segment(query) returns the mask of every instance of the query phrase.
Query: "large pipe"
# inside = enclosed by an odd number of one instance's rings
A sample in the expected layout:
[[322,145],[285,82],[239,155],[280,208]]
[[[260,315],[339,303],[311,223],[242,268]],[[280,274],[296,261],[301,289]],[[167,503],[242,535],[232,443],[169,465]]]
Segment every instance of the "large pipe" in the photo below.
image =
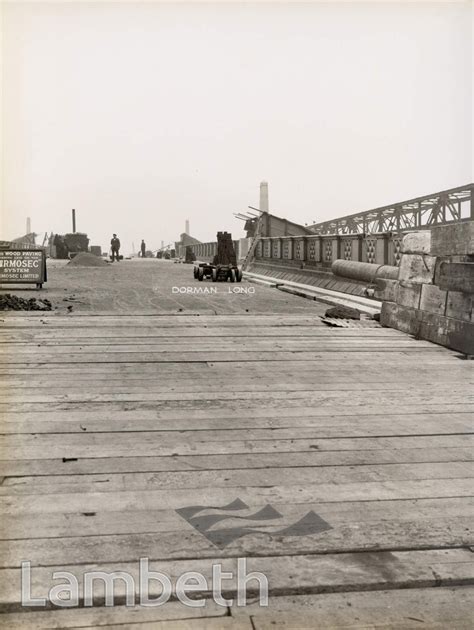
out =
[[72,232],[75,233],[76,231],[76,216],[75,209],[72,209]]
[[376,278],[393,279],[398,279],[399,268],[395,266],[384,265],[340,259],[333,261],[331,268],[334,275],[340,276],[357,280],[373,283]]

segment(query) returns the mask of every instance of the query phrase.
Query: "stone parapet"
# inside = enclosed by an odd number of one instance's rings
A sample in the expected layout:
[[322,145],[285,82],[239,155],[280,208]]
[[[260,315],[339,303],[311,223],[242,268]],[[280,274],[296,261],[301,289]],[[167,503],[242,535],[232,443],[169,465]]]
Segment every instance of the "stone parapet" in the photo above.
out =
[[400,263],[398,281],[377,279],[375,297],[383,300],[381,319],[382,325],[394,328],[415,336],[450,348],[468,355],[474,355],[474,321],[473,314],[474,292],[474,221],[459,224],[434,227],[429,234],[426,230],[406,234],[401,245],[402,257]]
[[450,225],[444,225],[431,228],[431,254],[435,256],[474,256],[474,221],[471,220]]
[[430,230],[421,230],[419,231],[409,232],[404,235],[400,249],[402,254],[430,254],[431,250],[431,234]]
[[436,258],[430,255],[412,254],[403,254],[400,262],[398,278],[403,281],[407,281],[421,283],[432,283],[434,278]]
[[470,294],[474,293],[474,262],[442,262],[439,269],[439,273],[437,279],[437,283],[442,289],[457,291]]

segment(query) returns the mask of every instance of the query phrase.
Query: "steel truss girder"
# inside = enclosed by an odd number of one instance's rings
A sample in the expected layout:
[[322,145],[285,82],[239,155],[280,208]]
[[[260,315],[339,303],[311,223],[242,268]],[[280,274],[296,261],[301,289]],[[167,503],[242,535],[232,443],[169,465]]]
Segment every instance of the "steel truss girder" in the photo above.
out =
[[397,233],[407,229],[427,228],[433,225],[440,225],[463,220],[462,213],[463,209],[467,207],[469,216],[474,220],[474,211],[473,198],[474,184],[469,184],[464,186],[444,191],[360,213],[350,215],[333,220],[314,224],[310,228],[315,234],[365,234],[383,232],[393,232]]

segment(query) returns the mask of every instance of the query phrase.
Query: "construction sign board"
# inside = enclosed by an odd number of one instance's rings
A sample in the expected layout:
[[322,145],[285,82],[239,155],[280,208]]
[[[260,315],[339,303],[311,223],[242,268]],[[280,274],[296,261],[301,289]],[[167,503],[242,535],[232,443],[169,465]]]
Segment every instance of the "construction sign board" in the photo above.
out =
[[0,284],[4,284],[8,283],[13,284],[23,283],[34,284],[41,286],[46,280],[46,265],[45,252],[41,250],[8,249],[10,250],[0,250]]

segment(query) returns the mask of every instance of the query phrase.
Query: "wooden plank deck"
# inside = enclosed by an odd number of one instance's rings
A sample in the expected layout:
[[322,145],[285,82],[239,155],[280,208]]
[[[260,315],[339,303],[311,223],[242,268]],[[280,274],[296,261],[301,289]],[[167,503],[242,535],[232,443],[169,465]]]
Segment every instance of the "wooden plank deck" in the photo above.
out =
[[[426,627],[469,627],[469,594],[474,578],[472,476],[474,364],[450,351],[384,328],[333,329],[324,326],[317,315],[155,315],[81,314],[73,315],[10,315],[3,317],[0,342],[0,409],[2,413],[0,509],[0,626],[7,628],[111,627],[242,629],[338,627]],[[238,558],[246,558],[248,570],[264,572],[270,584],[269,609],[251,603],[243,608],[217,606],[209,597],[204,608],[191,608],[175,601],[157,608],[127,607],[119,589],[115,608],[79,608],[36,610],[21,608],[20,562],[31,561],[33,595],[47,596],[54,571],[69,570],[80,577],[90,567],[136,574],[140,557],[147,557],[154,569],[173,576],[192,570],[209,577],[215,562],[235,572]],[[226,545],[214,544],[178,511],[197,504],[229,518],[213,529],[248,526],[249,532]],[[329,526],[325,530],[282,533],[312,511]],[[280,513],[278,517],[249,519],[268,504]],[[239,499],[247,506],[230,514],[224,507]],[[229,596],[235,596],[235,584],[229,584]]]

